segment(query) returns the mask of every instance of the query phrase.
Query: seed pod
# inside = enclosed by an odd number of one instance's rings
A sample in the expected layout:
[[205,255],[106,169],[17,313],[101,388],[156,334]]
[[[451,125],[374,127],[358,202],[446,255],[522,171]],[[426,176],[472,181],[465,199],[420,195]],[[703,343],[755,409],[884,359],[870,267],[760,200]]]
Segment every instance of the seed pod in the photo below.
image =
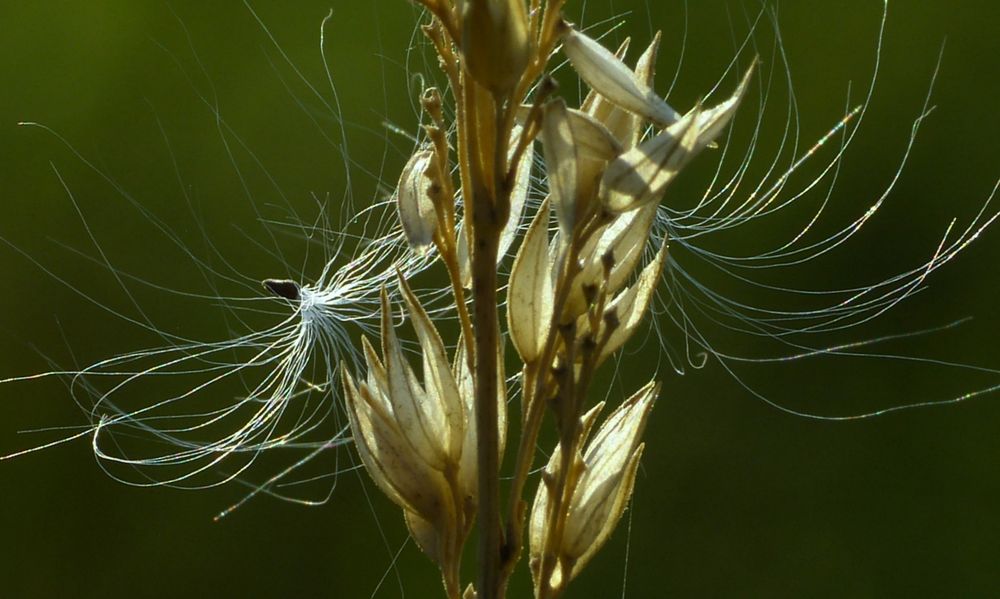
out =
[[627,400],[607,418],[587,445],[584,455],[585,470],[576,487],[569,509],[564,549],[577,560],[575,572],[580,570],[607,539],[623,513],[627,501],[631,494],[637,462],[642,450],[641,437],[654,402],[659,392],[659,385],[651,381]]
[[[653,89],[654,83],[656,62],[662,33],[658,31],[644,52],[636,61],[634,73],[637,83]],[[630,115],[629,124],[631,128],[628,133],[620,138],[627,150],[635,147],[639,142],[644,132],[647,122],[644,118],[636,115]]]
[[543,202],[525,236],[514,262],[509,282],[507,307],[508,325],[512,341],[523,361],[528,363],[538,359],[550,330],[553,307],[552,271],[553,265],[549,250],[548,231],[549,215],[548,202]]
[[461,0],[459,4],[462,28],[461,44],[467,70],[476,81],[496,94],[503,94],[510,91],[519,81],[531,56],[531,46],[529,38],[527,15],[524,0]]
[[579,200],[577,167],[578,163],[577,147],[565,102],[559,98],[546,105],[541,134],[552,207],[554,208],[561,233],[564,239],[568,239],[576,222]]
[[[631,495],[643,446],[640,441],[648,416],[660,387],[651,381],[627,400],[607,418],[572,466],[576,471],[576,484],[571,491],[569,504],[563,507],[565,522],[563,537],[554,543],[559,565],[566,564],[568,572],[557,569],[548,584],[560,589],[578,575],[590,560],[609,538],[621,517]],[[544,471],[532,508],[529,524],[529,538],[536,588],[541,584],[537,568],[548,533],[546,516],[553,493],[546,481],[554,480],[561,458],[558,446]],[[581,439],[586,439],[594,417],[592,410],[581,421]]]
[[[580,110],[587,112],[596,118],[606,123],[603,113],[606,111],[608,106],[615,106],[609,103],[600,95],[595,90],[590,89],[580,105]],[[624,60],[631,43],[631,37],[626,37],[619,46],[613,55],[620,60]],[[604,106],[600,105],[604,102]]]
[[397,189],[397,209],[404,233],[410,245],[414,250],[423,251],[432,243],[437,224],[437,214],[430,194],[436,172],[433,168],[434,150],[427,148],[417,150],[410,158],[402,171]]
[[476,505],[476,460],[463,457],[465,443],[475,444],[475,436],[469,429],[474,420],[471,401],[464,397],[440,336],[413,292],[399,274],[400,291],[419,341],[423,365],[423,384],[418,380],[406,359],[394,330],[392,310],[386,291],[382,289],[382,359],[365,337],[362,342],[368,369],[366,381],[359,386],[342,365],[342,377],[352,433],[365,468],[387,496],[402,509],[410,532],[420,547],[445,570],[454,565],[445,561],[458,559],[454,552],[446,549],[456,547],[467,536],[473,517],[468,510]]
[[[462,399],[467,420],[458,479],[462,492],[462,496],[475,509],[478,480],[478,434],[475,411],[474,377],[469,369],[463,340],[460,336],[454,358],[453,369],[455,379]],[[498,444],[499,454],[503,455],[505,446],[507,429],[507,397],[505,384],[497,384]],[[498,381],[507,381],[504,363],[504,344],[501,342],[498,348],[497,373]],[[468,524],[471,527],[473,514],[469,514]]]
[[602,178],[600,195],[605,206],[612,212],[624,212],[659,200],[663,192],[689,160],[697,142],[699,109],[697,108],[659,134],[623,154],[609,164]]
[[724,102],[708,110],[697,107],[671,126],[610,162],[602,178],[600,195],[606,207],[613,212],[623,212],[659,200],[667,187],[681,170],[699,153],[719,136],[734,114],[747,88],[754,69],[752,64],[734,94]]
[[679,119],[680,115],[644,83],[639,81],[633,72],[621,60],[595,40],[564,23],[563,42],[563,50],[580,77],[593,89],[612,102],[661,126],[668,126]]
[[594,117],[582,111],[574,109],[568,109],[566,113],[573,136],[574,143],[577,145],[579,157],[583,159],[606,162],[618,156],[622,151],[622,146],[609,129],[602,123]]
[[[663,243],[655,259],[644,268],[634,283],[615,297],[606,307],[605,314],[598,329],[593,336],[602,345],[596,363],[601,363],[620,348],[635,333],[646,314],[655,291],[658,286],[668,247]],[[577,322],[580,337],[586,337],[590,332],[589,319],[582,315]],[[615,324],[608,330],[611,323]]]
[[652,89],[654,84],[656,63],[659,47],[662,37],[662,31],[657,31],[649,45],[636,62],[634,73],[637,84],[646,86]]
[[439,396],[430,397],[420,383],[406,359],[392,323],[393,317],[387,294],[382,290],[382,351],[389,384],[389,401],[393,409],[393,414],[401,430],[417,455],[432,468],[443,472],[449,459],[450,431],[446,429],[446,410]]
[[[589,304],[585,296],[584,289],[589,286],[597,286],[604,282],[608,295],[614,295],[624,286],[638,264],[649,239],[650,232],[656,216],[657,206],[648,205],[639,209],[619,214],[597,234],[592,237],[580,252],[581,270],[574,281],[565,305],[563,320],[572,319],[583,313]],[[604,280],[604,261],[609,258],[613,261],[608,278]]]
[[[550,532],[547,521],[550,499],[555,490],[552,486],[561,464],[561,447],[557,445],[546,466],[542,471],[542,477],[533,502],[528,523],[529,565],[537,589],[540,582],[539,578],[540,574],[539,570],[541,555]],[[579,427],[581,443],[586,441],[589,436],[598,415],[602,412],[606,402],[600,402],[580,417]],[[558,588],[560,584],[569,580],[550,581],[550,585],[554,588]],[[575,461],[577,468],[582,466],[582,458]],[[552,578],[561,577],[561,572],[556,572]]]
[[727,100],[712,108],[703,111],[699,116],[699,150],[715,140],[732,118],[739,106],[745,94],[756,68],[757,60],[755,59],[742,78],[736,90]]
[[552,204],[555,211],[563,240],[569,239],[575,227],[590,211],[598,190],[600,178],[609,160],[620,154],[622,149],[620,144],[602,123],[583,111],[568,109],[561,98],[546,104],[541,133]]
[[369,474],[381,490],[397,505],[420,515],[422,519],[437,524],[443,523],[448,514],[450,501],[447,483],[439,470],[434,468],[415,453],[386,398],[376,395],[376,391],[365,384],[357,385],[346,369],[342,367],[342,377],[352,433],[358,452]]
[[462,454],[466,422],[463,413],[464,406],[441,338],[426,312],[402,276],[398,275],[400,291],[419,341],[422,356],[423,374],[423,383],[430,405],[425,408],[433,409],[439,405],[440,417],[434,415],[435,420],[428,418],[426,422],[434,424],[440,423],[435,429],[427,431],[438,438],[452,465],[456,465],[457,459]]

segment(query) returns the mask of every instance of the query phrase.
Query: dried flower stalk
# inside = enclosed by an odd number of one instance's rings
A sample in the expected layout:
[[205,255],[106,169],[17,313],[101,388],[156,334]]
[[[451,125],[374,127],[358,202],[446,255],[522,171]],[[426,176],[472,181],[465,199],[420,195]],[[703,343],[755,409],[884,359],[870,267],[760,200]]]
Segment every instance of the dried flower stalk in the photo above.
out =
[[[456,108],[455,123],[445,123],[439,93],[431,89],[422,100],[432,122],[425,127],[428,140],[417,147],[404,169],[397,192],[398,214],[411,247],[418,252],[433,244],[446,267],[462,329],[460,347],[451,363],[428,317],[401,276],[399,287],[420,339],[424,377],[422,386],[407,364],[392,326],[390,301],[383,292],[382,362],[366,341],[368,382],[357,385],[345,370],[343,380],[359,450],[376,483],[403,509],[415,540],[441,568],[448,597],[459,597],[460,556],[474,516],[479,524],[478,579],[465,593],[484,599],[504,597],[509,578],[522,552],[527,509],[523,497],[545,412],[551,412],[560,439],[536,493],[530,520],[531,567],[538,599],[558,597],[613,531],[630,497],[641,449],[640,434],[659,388],[651,382],[609,415],[590,444],[586,440],[600,410],[586,408],[593,372],[634,334],[647,311],[665,261],[666,244],[637,276],[635,270],[650,241],[657,203],[680,170],[717,138],[741,102],[751,71],[729,100],[708,110],[698,106],[682,116],[653,91],[658,35],[632,69],[623,62],[624,47],[616,54],[562,20],[559,0],[524,5],[523,0],[421,0],[433,19],[424,29],[440,58]],[[524,209],[535,142],[542,145],[549,196],[533,216],[514,259],[507,295],[507,328],[521,362],[522,424],[505,522],[501,521],[499,478],[506,394],[498,313],[498,263],[512,243]],[[554,51],[560,44],[575,71],[593,89],[581,108],[570,108],[544,75]],[[465,312],[466,288],[472,291],[472,313]],[[550,208],[558,227],[550,237]],[[460,223],[456,215],[459,202],[465,209]],[[656,133],[643,139],[650,124]]]
[[[627,62],[628,39],[615,52],[563,20],[561,0],[414,0],[428,9],[429,21],[421,27],[438,56],[447,86],[447,98],[434,86],[422,92],[423,132],[397,182],[392,231],[371,240],[339,270],[328,264],[316,283],[266,278],[263,288],[294,312],[280,327],[221,343],[177,345],[161,352],[127,354],[95,364],[73,376],[112,374],[126,379],[97,399],[105,405],[137,379],[163,374],[204,375],[206,380],[191,389],[131,412],[118,410],[72,438],[90,435],[96,456],[107,463],[187,469],[159,480],[159,484],[182,484],[234,455],[252,454],[296,440],[314,426],[308,418],[279,433],[289,401],[320,388],[302,381],[313,352],[322,357],[330,386],[339,371],[354,446],[376,486],[400,509],[413,540],[439,568],[448,598],[504,598],[512,574],[525,553],[536,599],[560,597],[613,533],[631,497],[644,445],[642,435],[661,386],[652,380],[600,418],[605,401],[594,405],[591,388],[596,371],[641,330],[668,261],[666,230],[659,203],[683,169],[721,138],[754,81],[756,60],[724,101],[678,111],[656,92],[655,67],[661,37],[657,33],[636,60]],[[183,428],[155,429],[161,408],[203,391],[232,374],[261,367],[261,379],[223,415],[251,405],[251,417],[220,438],[190,441],[182,433],[200,434],[221,416]],[[838,327],[840,319],[876,317],[917,288],[927,274],[952,258],[998,217],[983,210],[958,238],[948,241],[924,266],[857,293],[821,314]],[[460,332],[445,340],[430,315],[441,313],[411,288],[410,278],[439,262],[446,272]],[[506,501],[501,497],[500,473],[507,437],[507,359],[519,358],[520,420]],[[151,459],[114,455],[100,442],[116,428],[153,432],[170,450]],[[570,106],[547,74],[558,50],[590,90],[579,107]],[[810,150],[770,189],[733,213],[749,220],[767,206]],[[532,479],[540,433],[550,421],[558,439],[536,481]],[[349,320],[380,340],[379,349],[366,337],[357,348],[338,353],[350,339],[341,326]],[[462,580],[462,564],[473,529],[478,528],[475,582]],[[251,348],[252,357],[230,370],[215,366],[218,356],[235,348]],[[405,346],[394,318],[399,302],[416,338],[415,353]],[[810,249],[813,258],[861,226],[863,220]],[[547,198],[535,207],[528,197],[534,173],[546,188]],[[121,366],[151,355],[161,362],[133,372]],[[502,280],[497,266],[514,251],[509,278]],[[861,106],[845,116],[839,128],[864,110]],[[536,174],[535,154],[544,157],[544,170]],[[315,451],[348,441],[340,436]],[[799,259],[791,249],[781,259]]]

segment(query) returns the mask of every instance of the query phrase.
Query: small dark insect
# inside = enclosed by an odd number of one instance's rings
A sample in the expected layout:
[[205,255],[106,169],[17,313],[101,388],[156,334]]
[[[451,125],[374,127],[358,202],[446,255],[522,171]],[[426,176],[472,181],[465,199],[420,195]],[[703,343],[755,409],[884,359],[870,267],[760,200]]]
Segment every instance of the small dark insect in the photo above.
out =
[[300,288],[298,284],[291,280],[265,279],[262,283],[263,287],[273,294],[280,297],[293,301],[298,301],[300,298]]

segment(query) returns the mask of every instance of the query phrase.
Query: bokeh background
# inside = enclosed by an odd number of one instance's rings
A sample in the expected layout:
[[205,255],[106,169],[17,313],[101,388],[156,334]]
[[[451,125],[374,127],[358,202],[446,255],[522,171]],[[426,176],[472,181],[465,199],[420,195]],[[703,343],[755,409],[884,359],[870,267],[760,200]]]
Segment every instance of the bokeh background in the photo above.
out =
[[[237,268],[253,277],[285,276],[289,268],[256,246],[264,234],[259,219],[314,219],[318,196],[337,206],[348,183],[336,145],[338,125],[297,73],[331,102],[319,48],[320,21],[332,7],[324,45],[346,122],[354,197],[361,205],[393,184],[410,141],[383,128],[383,121],[414,131],[413,92],[427,66],[413,44],[415,11],[404,0],[253,2],[260,21],[240,2],[3,2],[0,8],[0,237],[0,378],[86,363],[155,342],[155,338],[98,306],[135,313],[105,269],[74,252],[97,255],[57,171],[113,264],[169,288],[207,291],[197,271],[124,195],[161,219],[184,244],[205,250],[202,230]],[[647,431],[647,450],[631,509],[611,543],[572,588],[572,597],[762,596],[994,596],[1000,592],[1000,404],[996,393],[948,407],[916,410],[866,420],[831,422],[791,416],[752,396],[714,360],[679,377],[652,344],[634,348],[621,372],[627,381],[643,381],[659,366],[664,390]],[[247,493],[236,484],[195,492],[127,487],[110,480],[94,462],[87,440],[81,440],[0,463],[0,597],[434,597],[440,593],[435,569],[407,540],[401,517],[364,477],[344,473],[327,504],[308,508],[260,496],[218,524],[211,518]],[[880,79],[869,114],[841,174],[825,226],[831,231],[863,212],[892,179],[945,45],[932,103],[907,167],[881,213],[851,245],[811,267],[773,275],[784,284],[812,288],[876,281],[929,258],[952,217],[966,224],[982,206],[1000,173],[999,7],[985,0],[924,0],[890,5]],[[882,3],[876,1],[783,2],[776,17],[793,80],[805,149],[844,114],[848,82],[857,102],[871,76]],[[938,326],[972,315],[962,327],[873,349],[998,368],[1000,231],[993,230],[929,280],[929,289],[873,324],[813,342],[825,345]],[[998,383],[996,375],[888,359],[822,360],[738,366],[742,380],[784,407],[828,415],[856,414],[905,403],[946,399]],[[662,27],[661,87],[669,81],[683,46],[686,56],[671,101],[687,108],[718,79],[759,10],[757,2],[598,1],[569,3],[570,18],[642,42]],[[25,430],[87,423],[58,379],[0,385],[0,455],[58,438],[60,432],[18,434]],[[227,334],[218,305],[185,300],[139,285],[136,297],[164,330],[210,340]],[[717,347],[750,356],[773,355],[752,340],[707,328]],[[765,68],[775,68],[774,27],[764,18],[756,34]],[[278,237],[289,264],[309,263],[303,239],[287,232]],[[90,169],[51,133],[15,125],[26,120],[42,122],[78,148],[97,169]],[[785,235],[804,213],[793,213],[752,235]],[[779,118],[761,142],[772,151],[781,134]],[[221,127],[201,97],[216,103],[231,132]],[[336,469],[333,455],[310,465],[320,473]],[[322,498],[328,479],[301,490]],[[672,347],[684,348],[679,332],[666,328]],[[775,93],[773,108],[788,106],[788,93]],[[699,170],[680,189],[697,190]],[[754,247],[735,235],[732,248]],[[511,596],[527,596],[524,579]]]

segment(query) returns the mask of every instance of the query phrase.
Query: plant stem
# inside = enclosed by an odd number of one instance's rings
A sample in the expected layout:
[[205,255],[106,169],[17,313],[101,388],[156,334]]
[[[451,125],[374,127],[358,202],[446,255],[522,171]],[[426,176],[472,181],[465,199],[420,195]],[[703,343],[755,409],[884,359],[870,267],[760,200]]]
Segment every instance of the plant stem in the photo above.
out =
[[[500,514],[499,479],[498,388],[499,326],[498,321],[497,260],[500,232],[509,212],[509,190],[506,180],[506,148],[509,132],[504,129],[505,116],[502,101],[476,94],[474,82],[466,78],[466,120],[471,178],[467,217],[472,219],[473,324],[475,336],[475,414],[477,430],[478,504],[477,522],[479,531],[477,595],[479,599],[498,599],[502,598],[501,551],[503,542]],[[482,169],[485,163],[492,167],[492,180],[488,181]],[[481,135],[492,128],[491,135]]]
[[[475,404],[478,447],[478,512],[479,534],[478,559],[480,571],[477,589],[479,599],[499,599],[501,533],[499,507],[499,454],[497,397],[498,393],[497,368],[498,325],[497,320],[496,269],[497,235],[484,235],[478,221],[474,237],[473,268],[474,322],[476,358],[475,379]],[[477,213],[488,212],[477,209]]]

